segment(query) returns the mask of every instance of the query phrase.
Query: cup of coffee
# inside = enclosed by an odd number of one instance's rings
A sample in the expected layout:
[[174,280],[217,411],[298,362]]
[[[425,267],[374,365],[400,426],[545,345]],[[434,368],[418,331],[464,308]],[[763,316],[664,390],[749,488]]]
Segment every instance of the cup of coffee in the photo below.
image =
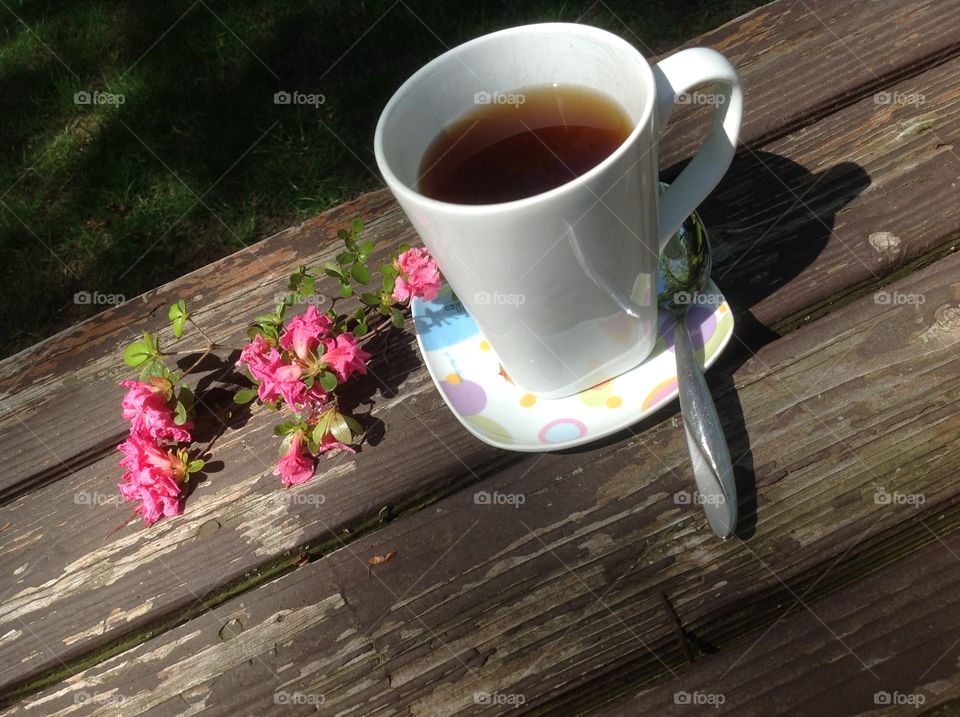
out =
[[[510,28],[469,41],[431,61],[406,81],[388,102],[375,129],[376,162],[392,192],[515,383],[547,399],[574,394],[635,367],[649,355],[657,338],[656,280],[659,254],[667,240],[721,179],[734,155],[742,113],[742,89],[734,68],[721,54],[706,48],[685,49],[652,66],[630,43],[606,31],[579,24],[549,23]],[[674,103],[705,83],[713,83],[714,116],[704,144],[666,192],[659,193],[657,145]]]

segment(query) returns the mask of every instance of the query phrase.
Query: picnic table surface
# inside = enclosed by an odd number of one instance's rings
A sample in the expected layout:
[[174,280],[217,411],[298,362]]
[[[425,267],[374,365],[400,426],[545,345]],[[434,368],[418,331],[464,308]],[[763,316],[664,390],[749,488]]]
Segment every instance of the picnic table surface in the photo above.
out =
[[[736,539],[715,539],[700,508],[675,499],[694,485],[676,402],[611,439],[575,450],[527,455],[480,443],[453,418],[427,373],[409,331],[371,361],[371,374],[346,396],[369,434],[360,452],[322,459],[312,481],[284,492],[275,475],[274,415],[262,408],[236,412],[218,443],[205,480],[194,486],[181,516],[118,530],[131,509],[113,499],[120,474],[116,447],[127,430],[120,413],[121,348],[147,329],[171,341],[166,308],[182,296],[205,332],[223,345],[242,346],[248,318],[269,308],[298,264],[319,264],[337,254],[336,231],[360,217],[381,258],[401,243],[419,241],[387,191],[368,194],[79,324],[0,363],[0,704],[8,715],[339,714],[567,713],[662,714],[956,714],[960,708],[960,260],[960,10],[947,0],[849,2],[777,0],[686,44],[713,47],[731,58],[743,77],[746,107],[741,143],[728,175],[700,210],[714,247],[714,277],[736,315],[736,336],[708,377],[736,464],[742,522]],[[697,148],[710,107],[680,106],[659,151],[668,179]],[[234,354],[205,359],[195,386],[210,412],[225,407],[238,380]],[[524,494],[522,507],[477,504],[477,490]],[[207,342],[194,333],[181,343],[199,355]],[[396,554],[367,574],[370,556]]]

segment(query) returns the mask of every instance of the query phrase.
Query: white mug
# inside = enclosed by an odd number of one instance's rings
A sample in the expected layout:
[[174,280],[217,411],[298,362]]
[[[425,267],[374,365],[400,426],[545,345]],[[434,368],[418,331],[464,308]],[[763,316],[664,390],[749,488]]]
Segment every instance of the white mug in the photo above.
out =
[[[386,104],[375,131],[376,160],[389,188],[515,384],[548,399],[574,394],[641,364],[653,348],[657,335],[656,283],[659,252],[678,227],[718,183],[733,158],[742,116],[742,89],[734,67],[720,54],[704,47],[683,50],[651,66],[631,44],[611,33],[585,25],[550,23],[511,28],[474,39],[439,56],[411,76]],[[422,158],[433,140],[483,98],[556,84],[597,90],[622,106],[634,127],[617,150],[589,171],[549,191],[513,201],[483,205],[453,204],[429,198],[418,191],[417,180]],[[704,83],[715,83],[713,120],[704,145],[666,192],[659,193],[657,144],[674,103],[687,92]]]

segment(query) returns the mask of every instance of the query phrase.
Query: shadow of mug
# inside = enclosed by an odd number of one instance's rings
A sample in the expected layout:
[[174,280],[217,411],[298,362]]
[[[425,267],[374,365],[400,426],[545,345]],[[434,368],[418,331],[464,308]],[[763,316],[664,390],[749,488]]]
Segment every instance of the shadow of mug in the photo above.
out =
[[[757,492],[753,455],[743,410],[735,388],[735,374],[758,350],[781,336],[773,327],[755,318],[752,309],[777,292],[786,288],[815,261],[829,241],[837,213],[870,185],[869,175],[856,163],[844,162],[814,174],[788,158],[768,152],[749,150],[738,153],[721,183],[698,210],[709,234],[713,261],[712,278],[724,294],[735,316],[735,337],[707,377],[727,439],[734,468],[739,507],[738,538],[748,538],[754,533],[757,519]],[[560,453],[585,453],[613,445],[662,423],[671,414],[659,412],[612,436],[592,444]],[[683,167],[677,164],[660,173],[663,180],[670,181]],[[692,468],[687,464],[685,475],[693,486]],[[671,403],[673,413],[679,410],[679,403]],[[771,325],[784,316],[767,321]]]

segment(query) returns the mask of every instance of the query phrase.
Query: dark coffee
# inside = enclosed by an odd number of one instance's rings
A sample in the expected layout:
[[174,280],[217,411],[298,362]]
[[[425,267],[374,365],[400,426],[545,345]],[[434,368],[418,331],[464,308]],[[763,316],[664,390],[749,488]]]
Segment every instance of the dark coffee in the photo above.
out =
[[585,87],[547,87],[526,88],[509,93],[476,93],[474,108],[450,124],[429,146],[421,162],[418,175],[418,190],[426,196],[447,202],[465,204],[492,204],[532,196],[559,186],[590,170],[611,154],[631,133],[633,126],[624,109],[609,97]]

